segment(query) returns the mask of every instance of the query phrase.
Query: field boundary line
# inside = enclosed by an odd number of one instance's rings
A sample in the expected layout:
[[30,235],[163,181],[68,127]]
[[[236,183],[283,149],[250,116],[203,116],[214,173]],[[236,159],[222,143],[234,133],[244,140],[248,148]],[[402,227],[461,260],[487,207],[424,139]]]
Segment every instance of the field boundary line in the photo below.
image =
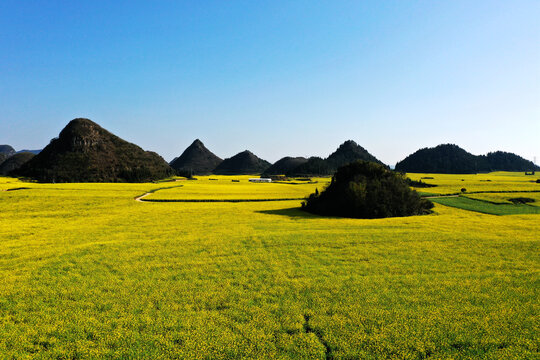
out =
[[141,200],[145,197],[160,190],[164,190],[169,189],[183,187],[183,185],[174,185],[176,186],[164,187],[158,188],[150,190],[147,192],[134,198],[134,200],[140,202],[147,201],[149,200]]
[[145,196],[150,195],[150,193],[146,193],[139,197],[135,198],[136,201],[145,202],[167,202],[190,203],[213,203],[226,202],[230,203],[251,202],[263,202],[280,201],[284,201],[303,200],[306,198],[288,198],[266,199],[144,199]]
[[471,194],[485,194],[494,193],[492,194],[498,193],[502,194],[507,193],[540,193],[540,190],[510,190],[506,191],[475,191],[465,192],[453,193],[434,195],[421,196],[422,198],[427,199],[435,198],[450,197],[455,197],[463,195],[464,196]]

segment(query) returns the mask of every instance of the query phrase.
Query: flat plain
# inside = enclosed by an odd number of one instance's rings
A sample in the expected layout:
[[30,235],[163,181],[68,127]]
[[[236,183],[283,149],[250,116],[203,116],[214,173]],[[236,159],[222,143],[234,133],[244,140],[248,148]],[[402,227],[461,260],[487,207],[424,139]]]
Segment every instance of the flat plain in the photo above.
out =
[[[160,188],[144,198],[150,200],[233,200],[301,198],[322,187],[329,179],[316,179],[310,184],[252,184],[244,177],[211,176],[197,179],[145,184],[43,184],[23,182],[10,178],[0,178],[0,193],[0,359],[129,359],[133,358],[224,359],[248,358],[307,359],[530,359],[539,357],[540,219],[538,214],[491,215],[436,203],[433,215],[367,220],[315,216],[299,210],[301,200],[248,202],[137,202],[134,198]],[[499,202],[527,193],[538,202],[523,206],[539,207],[536,178],[514,172],[470,175],[409,174],[412,179],[439,185],[417,190],[434,194],[486,191],[517,191],[521,193],[465,193],[466,197]]]

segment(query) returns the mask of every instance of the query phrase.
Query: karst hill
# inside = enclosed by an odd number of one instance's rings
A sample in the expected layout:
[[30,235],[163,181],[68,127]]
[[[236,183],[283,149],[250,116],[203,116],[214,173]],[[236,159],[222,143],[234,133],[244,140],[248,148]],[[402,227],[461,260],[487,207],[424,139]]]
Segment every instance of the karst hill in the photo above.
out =
[[272,165],[265,160],[259,158],[251,152],[246,150],[241,152],[230,158],[224,160],[214,169],[213,173],[221,175],[230,175],[253,174],[261,174]]
[[145,151],[138,146],[128,142],[111,133],[89,119],[78,118],[69,122],[67,126],[62,130],[58,138],[53,139],[43,150],[20,168],[13,174],[35,179],[44,182],[145,182],[167,177],[173,174],[172,168],[157,154],[153,152]]
[[339,167],[358,160],[373,162],[381,165],[385,165],[365,149],[352,140],[348,140],[339,146],[337,150],[330,155],[325,159],[318,157],[311,157],[305,162],[287,172],[285,175],[292,176],[333,175]]
[[288,173],[292,171],[301,165],[305,164],[309,160],[303,157],[291,157],[287,156],[287,157],[282,158],[276,162],[264,172],[263,176],[279,175],[283,175]]
[[533,163],[515,154],[501,151],[491,152],[486,155],[473,155],[455,144],[442,144],[432,148],[424,148],[417,151],[396,164],[395,170],[398,171],[414,173],[436,173],[459,174],[468,174],[481,172],[502,171],[523,171],[540,170],[540,168]]
[[181,155],[173,160],[169,165],[179,173],[186,173],[192,175],[204,175],[211,174],[212,172],[223,160],[207,149],[203,143],[197,138]]

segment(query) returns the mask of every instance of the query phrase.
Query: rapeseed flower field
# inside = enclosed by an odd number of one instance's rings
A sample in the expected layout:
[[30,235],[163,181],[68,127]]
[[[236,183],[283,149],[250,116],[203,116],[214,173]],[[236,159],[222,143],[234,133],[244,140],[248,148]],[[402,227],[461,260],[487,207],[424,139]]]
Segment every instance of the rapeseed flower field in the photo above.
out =
[[[531,359],[539,357],[540,215],[528,214],[497,216],[436,204],[432,215],[368,220],[321,217],[299,211],[300,200],[257,202],[138,202],[133,199],[157,188],[146,199],[262,199],[303,198],[316,188],[320,191],[329,179],[316,179],[310,184],[252,184],[244,177],[202,177],[194,182],[185,180],[156,184],[41,184],[0,177],[0,265],[0,359],[271,359]],[[530,176],[508,173],[472,175],[410,174],[411,178],[439,185],[422,191],[439,194],[467,191],[531,191],[540,189]]]

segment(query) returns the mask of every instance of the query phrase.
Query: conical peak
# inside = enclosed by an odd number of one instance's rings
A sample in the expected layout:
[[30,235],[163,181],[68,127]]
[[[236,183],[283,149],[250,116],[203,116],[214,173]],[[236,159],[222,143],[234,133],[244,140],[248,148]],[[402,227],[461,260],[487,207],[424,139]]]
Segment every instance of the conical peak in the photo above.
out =
[[199,139],[195,139],[191,145],[191,146],[204,147],[204,144]]
[[180,156],[171,161],[170,165],[176,170],[181,171],[189,170],[193,174],[208,174],[223,160],[207,149],[199,139],[195,139],[191,145],[187,148],[184,151]]
[[355,148],[359,147],[359,146],[355,141],[351,140],[348,140],[341,144],[338,149]]

